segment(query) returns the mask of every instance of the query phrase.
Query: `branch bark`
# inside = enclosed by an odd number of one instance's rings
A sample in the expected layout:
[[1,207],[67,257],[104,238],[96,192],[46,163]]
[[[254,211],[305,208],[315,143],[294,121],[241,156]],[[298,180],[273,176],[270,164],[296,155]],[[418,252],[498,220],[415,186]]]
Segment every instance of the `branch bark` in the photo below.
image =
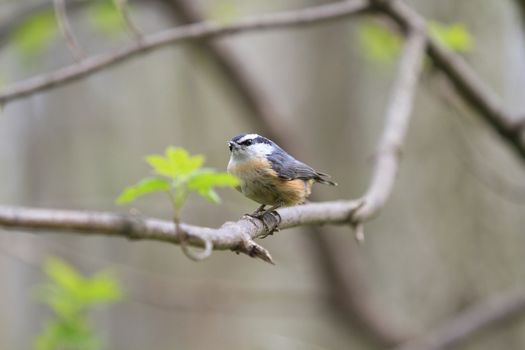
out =
[[[0,227],[5,229],[18,230],[73,232],[125,237],[134,240],[154,240],[181,244],[181,233],[187,235],[187,244],[204,248],[209,241],[215,250],[231,250],[244,253],[268,262],[273,263],[271,256],[267,250],[253,241],[257,237],[268,233],[268,226],[260,220],[244,217],[236,222],[227,222],[218,229],[197,226],[181,223],[179,233],[177,233],[173,222],[149,218],[143,218],[127,215],[104,212],[61,210],[0,206]],[[358,204],[354,201],[332,201],[334,202],[313,203],[279,210],[281,221],[279,228],[284,229],[303,225],[324,224],[347,224],[350,214]]]
[[398,169],[401,150],[410,118],[419,75],[422,67],[425,47],[425,34],[424,26],[420,23],[416,23],[410,28],[398,69],[398,75],[393,87],[386,113],[384,130],[380,140],[372,179],[368,189],[363,197],[359,200],[361,204],[352,215],[352,221],[356,228],[356,238],[360,241],[364,240],[363,222],[372,218],[380,211],[389,197],[392,190]]
[[448,320],[440,327],[436,328],[420,338],[416,339],[396,348],[396,350],[441,350],[448,349],[460,343],[470,337],[492,326],[498,326],[519,316],[522,316],[525,311],[525,291],[516,291],[503,296],[496,297],[484,302],[475,305],[455,317]]
[[64,67],[53,72],[36,76],[19,82],[5,88],[0,95],[0,105],[8,102],[74,81],[127,60],[140,54],[146,53],[156,49],[184,41],[229,35],[243,32],[267,30],[312,24],[330,20],[340,19],[367,9],[369,3],[365,0],[347,0],[339,2],[292,11],[278,13],[243,19],[234,24],[224,25],[207,21],[174,28],[145,36],[140,41],[110,53],[89,57],[76,64]]

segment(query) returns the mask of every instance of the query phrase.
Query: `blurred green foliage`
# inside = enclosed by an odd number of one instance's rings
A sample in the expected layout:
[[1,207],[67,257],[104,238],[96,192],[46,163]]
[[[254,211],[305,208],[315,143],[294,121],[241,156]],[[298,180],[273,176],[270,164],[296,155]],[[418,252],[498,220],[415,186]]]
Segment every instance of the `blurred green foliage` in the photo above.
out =
[[453,51],[460,52],[470,52],[474,47],[474,41],[471,35],[463,24],[459,23],[455,23],[450,25],[445,25],[435,21],[430,21],[428,25],[430,35],[440,42],[443,45]]
[[33,58],[43,53],[57,37],[58,33],[59,33],[57,23],[53,12],[49,10],[32,15],[19,26],[18,27],[13,34],[13,42],[16,49],[25,60],[29,61]]
[[201,155],[196,155],[192,156],[184,149],[169,146],[165,151],[165,155],[151,155],[146,157],[146,161],[151,167],[155,176],[145,178],[135,185],[129,187],[124,190],[117,200],[117,204],[125,204],[131,202],[144,195],[155,192],[163,192],[168,194],[171,200],[175,213],[178,213],[183,206],[188,196],[191,192],[195,192],[210,201],[216,203],[220,203],[220,198],[214,189],[217,187],[234,187],[239,185],[239,180],[230,174],[203,167],[205,158]]
[[[12,38],[15,49],[19,52],[25,63],[32,63],[34,59],[45,52],[59,35],[59,30],[53,10],[44,10],[31,16],[18,26],[14,32]],[[125,25],[120,8],[114,2],[114,0],[89,0],[86,12],[88,21],[94,29],[105,35],[114,35],[122,33]]]
[[384,26],[372,21],[364,21],[359,27],[358,33],[359,43],[361,47],[361,51],[366,58],[372,61],[376,61],[382,63],[387,63],[392,61],[397,56],[400,51],[401,45],[401,37]]
[[78,273],[74,268],[63,261],[56,258],[51,258],[46,261],[44,268],[48,280],[37,288],[37,299],[48,306],[53,312],[54,318],[48,321],[44,329],[35,341],[35,349],[40,350],[66,350],[70,349],[81,350],[94,350],[101,348],[101,340],[96,336],[88,318],[88,313],[95,307],[118,301],[122,298],[122,293],[118,283],[112,276],[105,272],[98,273],[91,277],[85,277]]
[[91,4],[87,11],[88,20],[94,29],[105,35],[113,36],[122,33],[125,27],[125,25],[120,8],[115,1],[118,0],[97,0],[95,1],[91,0]]
[[[358,39],[362,54],[367,59],[380,63],[392,63],[401,51],[402,39],[400,34],[375,21],[368,20],[360,24],[358,31]],[[470,52],[474,47],[474,40],[471,35],[463,24],[458,23],[447,25],[434,21],[430,21],[428,25],[429,34],[444,46],[453,51],[460,52]]]

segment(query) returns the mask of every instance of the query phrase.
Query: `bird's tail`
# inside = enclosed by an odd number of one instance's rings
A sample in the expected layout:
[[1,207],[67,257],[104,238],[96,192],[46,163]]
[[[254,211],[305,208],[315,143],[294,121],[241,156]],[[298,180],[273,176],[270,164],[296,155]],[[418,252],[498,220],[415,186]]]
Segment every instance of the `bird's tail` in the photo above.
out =
[[319,172],[316,172],[316,175],[318,175],[314,178],[316,182],[333,186],[337,186],[338,185],[337,183],[330,180],[331,176],[327,174]]

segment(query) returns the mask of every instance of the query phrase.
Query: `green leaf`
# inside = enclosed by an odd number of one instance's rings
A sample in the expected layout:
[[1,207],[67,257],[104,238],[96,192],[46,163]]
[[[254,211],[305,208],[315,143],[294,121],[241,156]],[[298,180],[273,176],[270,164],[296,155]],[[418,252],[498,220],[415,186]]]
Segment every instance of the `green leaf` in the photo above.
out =
[[75,349],[80,350],[94,350],[100,348],[100,341],[86,325],[81,322],[70,323],[58,321],[55,321],[48,324],[44,330],[35,341],[35,349],[40,350]]
[[58,29],[54,14],[52,11],[44,11],[36,14],[27,19],[22,25],[18,26],[17,30],[13,34],[13,40],[15,47],[20,53],[24,59],[30,59],[44,52],[58,35]]
[[221,200],[219,196],[213,189],[209,189],[207,192],[203,191],[199,191],[199,195],[200,194],[205,198],[210,201],[214,203],[221,203]]
[[207,169],[197,174],[190,179],[188,183],[188,187],[193,190],[197,190],[201,188],[220,187],[233,187],[237,186],[241,183],[238,178],[228,173],[222,172],[216,172],[213,170]]
[[166,156],[171,166],[174,171],[175,176],[183,175],[188,175],[202,166],[204,162],[204,156],[200,155],[190,156],[188,152],[184,148],[180,148],[168,147],[166,151]]
[[174,176],[174,169],[172,169],[171,165],[168,159],[164,158],[163,156],[157,155],[151,155],[146,157],[146,161],[153,169],[156,174],[168,177],[170,177],[170,178]]
[[170,185],[168,181],[164,179],[156,177],[150,177],[142,180],[134,186],[127,187],[116,200],[116,204],[120,205],[132,202],[139,197],[150,193],[157,192],[169,191]]
[[460,52],[467,52],[472,50],[474,46],[474,41],[471,35],[463,24],[459,23],[448,25],[443,24],[436,21],[430,21],[428,25],[430,35],[437,40],[444,46],[453,51]]
[[93,27],[94,28],[103,34],[108,35],[115,35],[121,33],[124,28],[124,23],[121,12],[112,0],[100,0],[96,1],[93,1],[87,12],[88,20]]
[[188,182],[188,188],[193,191],[195,191],[205,198],[212,202],[216,203],[220,203],[220,198],[217,193],[212,189],[215,187],[234,187],[239,185],[240,183],[239,179],[232,175],[228,173],[223,172],[219,173],[212,170],[205,170],[191,177]]
[[193,172],[201,167],[204,162],[204,158],[202,155],[190,156],[186,150],[182,148],[168,147],[165,152],[165,157],[158,155],[151,155],[145,158],[146,160],[153,169],[156,174],[172,178],[173,179],[183,176],[188,176]]
[[84,307],[85,306],[79,304],[73,296],[75,294],[74,290],[67,290],[53,283],[49,283],[41,286],[36,291],[36,296],[39,301],[49,306],[55,314],[62,319],[70,320],[75,318]]
[[68,264],[56,258],[51,258],[46,261],[44,268],[49,280],[38,288],[38,298],[53,310],[56,317],[48,321],[44,329],[35,340],[35,349],[40,350],[75,349],[80,350],[93,350],[100,349],[101,343],[89,324],[88,313],[93,306],[116,301],[121,298],[122,293],[116,280],[109,273],[102,272],[90,277],[84,277]]
[[84,278],[78,273],[69,265],[63,261],[56,258],[48,258],[45,264],[44,270],[50,279],[59,287],[64,289],[68,291],[74,291],[84,282]]
[[220,198],[214,190],[215,187],[234,187],[239,185],[239,180],[235,177],[227,173],[219,173],[211,169],[202,168],[204,161],[204,156],[200,155],[191,156],[184,148],[170,146],[166,150],[164,155],[150,155],[146,157],[146,161],[153,169],[154,173],[170,179],[158,179],[160,178],[147,179],[137,185],[126,188],[117,200],[118,204],[128,203],[140,196],[151,191],[167,191],[170,195],[176,218],[185,203],[190,190],[196,192],[208,200],[216,203],[220,202]]
[[109,303],[117,301],[122,298],[122,292],[118,284],[112,276],[106,272],[99,273],[87,280],[79,295],[81,301],[87,304],[94,304]]
[[358,37],[361,48],[361,51],[366,58],[381,63],[388,63],[393,61],[399,53],[401,49],[401,39],[399,35],[391,31],[387,28],[374,22],[368,21],[360,24],[358,31]]

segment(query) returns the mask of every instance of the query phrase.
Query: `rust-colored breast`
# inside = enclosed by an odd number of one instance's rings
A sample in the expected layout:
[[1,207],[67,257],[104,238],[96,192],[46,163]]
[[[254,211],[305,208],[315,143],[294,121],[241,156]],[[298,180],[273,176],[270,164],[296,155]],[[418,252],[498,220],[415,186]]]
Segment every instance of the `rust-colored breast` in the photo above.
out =
[[229,166],[228,171],[241,179],[241,185],[240,189],[243,194],[249,198],[259,203],[269,205],[280,204],[284,206],[290,206],[299,204],[305,201],[306,197],[308,197],[311,191],[312,181],[305,181],[301,179],[287,180],[278,177],[278,174],[271,167],[270,163],[265,159],[258,159],[237,163]]
[[304,202],[309,195],[311,191],[311,184],[308,180],[306,183],[303,179],[287,180],[279,179],[281,183],[278,185],[281,190],[281,199],[286,206],[290,206],[299,204]]

